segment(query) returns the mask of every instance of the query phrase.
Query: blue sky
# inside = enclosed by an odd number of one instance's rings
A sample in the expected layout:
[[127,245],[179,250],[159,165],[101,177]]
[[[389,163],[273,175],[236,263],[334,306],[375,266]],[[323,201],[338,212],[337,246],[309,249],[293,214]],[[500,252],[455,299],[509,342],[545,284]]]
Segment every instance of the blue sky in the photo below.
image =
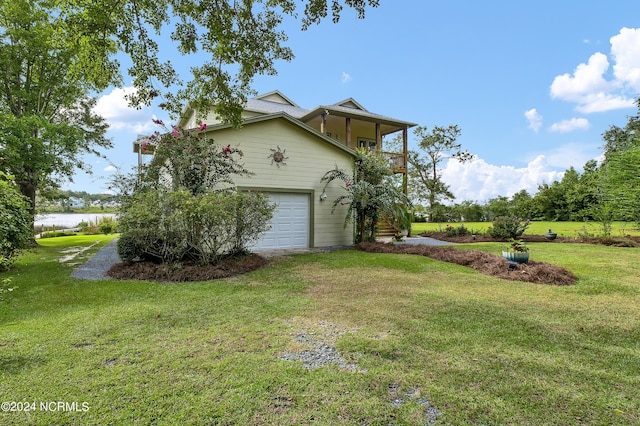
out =
[[[259,94],[278,89],[305,109],[353,97],[369,111],[427,126],[457,124],[463,132],[458,141],[476,157],[472,162],[462,165],[452,160],[444,164],[443,176],[459,202],[469,200],[482,202],[500,195],[510,196],[524,188],[533,194],[539,184],[556,180],[571,166],[581,171],[585,161],[601,156],[602,134],[611,125],[623,126],[637,110],[634,102],[640,94],[640,2],[618,1],[538,1],[534,2],[486,1],[381,0],[380,7],[368,10],[366,19],[358,20],[347,10],[337,26],[327,21],[302,33],[297,23],[288,22],[283,26],[296,57],[293,61],[278,63],[279,76],[257,77],[253,86]],[[114,166],[127,170],[138,161],[131,148],[137,134],[155,131],[150,119],[155,115],[167,121],[162,111],[152,108],[134,110],[128,109],[121,95],[131,87],[107,90],[100,99],[98,110],[112,124],[109,133],[115,147],[106,153],[110,162],[92,157],[94,176],[79,173],[65,189],[104,192]],[[171,46],[160,48],[171,57]],[[177,52],[173,63],[181,61]]]

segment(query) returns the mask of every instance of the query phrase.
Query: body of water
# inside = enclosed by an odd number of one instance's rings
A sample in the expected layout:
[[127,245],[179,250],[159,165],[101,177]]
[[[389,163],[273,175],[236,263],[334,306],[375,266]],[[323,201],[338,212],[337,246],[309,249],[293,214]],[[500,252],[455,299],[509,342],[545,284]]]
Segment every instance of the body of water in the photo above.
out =
[[34,223],[34,227],[43,226],[54,226],[62,228],[72,228],[77,226],[81,222],[98,222],[101,217],[110,217],[115,218],[116,214],[108,213],[56,213],[54,214],[46,214],[36,215]]

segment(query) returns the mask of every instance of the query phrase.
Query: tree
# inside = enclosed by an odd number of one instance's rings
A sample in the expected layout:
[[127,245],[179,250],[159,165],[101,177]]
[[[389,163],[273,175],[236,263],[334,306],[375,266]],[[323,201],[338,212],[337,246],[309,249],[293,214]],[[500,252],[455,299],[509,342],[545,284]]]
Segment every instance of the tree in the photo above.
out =
[[[250,83],[256,74],[275,74],[275,61],[293,59],[292,50],[282,45],[288,37],[277,28],[285,16],[297,16],[297,2],[293,0],[218,0],[214,1],[176,0],[97,2],[90,0],[0,0],[0,133],[0,147],[3,152],[0,169],[14,174],[22,192],[31,200],[31,213],[35,212],[35,191],[47,185],[54,186],[59,179],[71,177],[76,166],[88,171],[89,167],[80,161],[80,155],[112,146],[103,136],[107,126],[101,118],[92,113],[93,101],[88,95],[102,90],[111,85],[121,85],[123,80],[116,55],[123,51],[132,61],[129,73],[137,90],[130,100],[133,105],[149,105],[154,99],[161,98],[160,104],[178,117],[186,100],[200,114],[207,114],[212,104],[225,120],[238,125],[243,104],[250,91]],[[332,0],[329,13],[328,0],[306,0],[302,17],[302,29],[318,23],[330,13],[336,23],[344,6],[353,8],[362,19],[367,6],[376,7],[379,0]],[[159,46],[167,28],[171,28],[171,36],[177,52],[187,56],[202,52],[210,57],[192,68],[192,80],[176,91],[182,84],[170,61],[162,61]]]
[[429,221],[433,221],[433,211],[438,201],[445,200],[454,200],[454,196],[449,190],[449,186],[442,181],[440,165],[446,158],[455,158],[462,162],[470,160],[473,156],[466,151],[461,151],[461,144],[455,142],[462,132],[456,124],[445,127],[435,126],[430,133],[426,127],[419,126],[414,129],[414,134],[419,140],[418,145],[421,152],[411,151],[409,155],[409,163],[410,167],[409,174],[411,178],[414,195],[419,199],[427,200],[429,205]]
[[27,200],[21,196],[11,177],[1,172],[0,173],[0,271],[8,270],[12,264],[20,250],[26,247],[28,242],[33,237],[33,228],[29,217]]
[[608,200],[612,205],[616,212],[618,217],[624,220],[632,220],[640,224],[640,139],[635,140],[636,145],[621,152],[617,152],[610,156],[604,168],[604,186],[606,190]]
[[[96,2],[92,0],[61,0],[60,13],[69,29],[77,35],[77,44],[83,47],[84,54],[77,68],[91,71],[92,75],[107,75],[115,78],[119,64],[112,62],[114,54],[119,51],[127,54],[133,63],[128,71],[138,91],[130,98],[134,105],[149,105],[157,98],[175,116],[180,114],[186,101],[200,114],[207,114],[211,106],[215,106],[215,112],[229,122],[239,125],[241,111],[248,94],[252,93],[250,85],[255,75],[276,75],[275,64],[278,60],[291,61],[294,56],[290,48],[283,45],[288,36],[277,28],[286,16],[298,18],[300,5],[297,0],[218,0],[210,1],[188,0],[156,0],[152,2],[137,0],[128,0],[117,2]],[[339,20],[344,7],[352,8],[363,19],[367,7],[377,7],[380,0],[305,0],[301,22],[303,30],[321,21],[330,14],[334,23]],[[159,48],[161,42],[165,50],[168,40],[161,40],[161,34],[168,34],[175,45],[175,51],[186,56],[203,53],[205,57],[188,58],[194,65],[191,69],[192,78],[184,85],[170,61],[164,61]],[[176,87],[181,87],[175,92],[169,91]]]
[[[218,146],[205,132],[206,126],[202,125],[200,129],[183,130],[175,126],[171,132],[162,133],[158,132],[141,142],[141,150],[155,150],[154,158],[148,167],[141,169],[139,177],[118,179],[117,186],[123,193],[119,224],[121,235],[118,244],[119,255],[124,260],[143,259],[175,264],[185,260],[192,260],[203,264],[216,263],[225,256],[244,253],[253,244],[271,227],[271,220],[275,206],[266,194],[240,191],[234,185],[233,176],[246,176],[251,174],[239,161],[243,153],[237,148]],[[156,124],[163,125],[160,120],[154,120]]]
[[640,98],[636,100],[636,104],[638,107],[638,113],[634,116],[628,116],[628,121],[624,128],[613,125],[606,131],[604,132],[602,136],[605,142],[604,148],[605,162],[609,160],[610,156],[614,155],[617,153],[625,151],[638,144],[638,139],[640,136]]
[[354,165],[355,171],[353,176],[349,173],[336,167],[335,169],[326,172],[321,181],[326,182],[325,187],[335,180],[339,180],[343,182],[346,193],[337,198],[333,203],[334,212],[339,205],[348,205],[345,219],[345,227],[355,217],[355,233],[354,240],[356,244],[365,241],[375,241],[377,221],[383,217],[394,219],[399,212],[404,212],[409,204],[408,198],[389,181],[391,173],[386,162],[378,153],[362,149],[357,152]]
[[2,151],[0,158],[0,170],[14,175],[22,194],[30,200],[30,214],[34,216],[36,191],[45,186],[56,186],[60,179],[72,177],[76,167],[89,171],[89,167],[79,159],[83,153],[97,153],[98,148],[108,148],[112,144],[103,137],[107,127],[103,119],[91,112],[96,101],[87,95],[101,86],[91,81],[91,76],[76,69],[76,64],[81,56],[81,50],[71,44],[72,35],[66,32],[62,17],[51,14],[52,3],[45,0],[0,0],[0,147]]

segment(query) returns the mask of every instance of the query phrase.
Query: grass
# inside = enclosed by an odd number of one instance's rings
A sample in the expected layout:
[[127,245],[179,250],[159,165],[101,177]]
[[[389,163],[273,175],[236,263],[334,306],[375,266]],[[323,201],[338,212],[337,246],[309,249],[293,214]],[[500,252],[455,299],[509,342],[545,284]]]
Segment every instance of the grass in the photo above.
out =
[[[550,229],[559,236],[572,237],[577,237],[587,233],[590,236],[599,236],[604,235],[603,228],[601,224],[597,222],[563,222],[541,221],[532,221],[524,234],[535,235],[544,235]],[[612,228],[612,236],[618,236],[629,235],[636,236],[640,235],[640,230],[634,223],[622,222],[614,222]],[[444,231],[447,225],[458,227],[463,223],[422,223],[412,223],[412,233],[417,234],[427,231]],[[485,233],[487,228],[491,226],[491,222],[465,222],[464,226],[471,231],[481,233]]]
[[[570,268],[581,280],[573,287],[552,287],[493,279],[465,268],[416,256],[369,254],[351,250],[277,258],[269,267],[225,281],[167,284],[131,281],[83,281],[70,278],[72,266],[58,261],[70,247],[89,247],[98,238],[103,242],[82,253],[85,257],[107,242],[105,236],[50,238],[39,243],[43,246],[21,258],[9,275],[17,288],[0,303],[0,393],[3,401],[56,401],[85,403],[88,409],[0,413],[1,424],[321,424],[418,424],[428,424],[427,406],[438,410],[437,424],[592,425],[631,425],[640,423],[640,279],[637,249],[554,243],[530,243],[532,258]],[[346,360],[359,366],[354,373],[332,365],[309,371],[299,362],[279,359],[282,354],[310,349],[300,334],[334,346]],[[459,247],[499,253],[501,244],[485,243]]]

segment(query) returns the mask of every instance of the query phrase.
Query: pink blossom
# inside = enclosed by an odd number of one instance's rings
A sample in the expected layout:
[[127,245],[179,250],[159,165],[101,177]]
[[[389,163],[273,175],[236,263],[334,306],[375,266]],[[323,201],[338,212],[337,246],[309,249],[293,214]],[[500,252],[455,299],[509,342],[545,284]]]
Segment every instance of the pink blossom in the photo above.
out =
[[205,123],[201,123],[199,129],[200,127],[200,131],[202,131],[206,130],[207,126],[207,124]]
[[222,148],[222,152],[225,153],[231,153],[231,150],[230,145],[226,145],[228,146]]
[[345,182],[345,185],[348,189],[351,185],[351,183],[347,182],[346,184]]
[[179,137],[179,133],[178,129],[174,127],[173,131],[172,132],[172,136],[177,139]]
[[164,125],[164,122],[162,120],[158,119],[154,119],[156,118],[152,119],[153,123],[157,124],[158,125]]

